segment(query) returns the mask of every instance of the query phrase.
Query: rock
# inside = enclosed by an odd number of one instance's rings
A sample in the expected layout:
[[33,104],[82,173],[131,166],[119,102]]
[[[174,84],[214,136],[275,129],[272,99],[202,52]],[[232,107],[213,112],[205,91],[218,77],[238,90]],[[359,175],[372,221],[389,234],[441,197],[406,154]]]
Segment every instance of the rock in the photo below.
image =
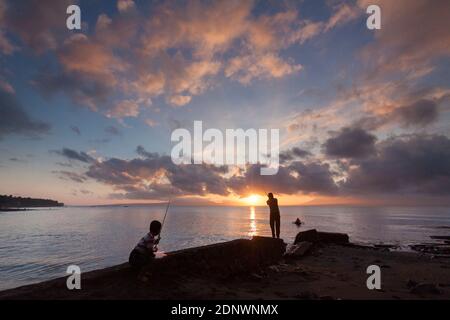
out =
[[319,241],[325,243],[345,244],[349,243],[349,238],[347,234],[339,233],[319,232],[318,233],[319,237]]
[[284,256],[285,257],[291,258],[300,257],[304,256],[311,248],[313,244],[310,242],[304,241],[293,245],[289,247]]
[[410,292],[414,294],[420,294],[418,295],[427,294],[441,294],[441,290],[434,284],[430,283],[421,283],[412,288]]
[[278,266],[274,265],[270,266],[268,268],[273,271],[277,273],[281,272]]
[[313,229],[311,230],[303,231],[298,233],[295,239],[294,244],[296,244],[300,242],[309,242],[313,243],[318,242],[318,234],[317,230]]
[[324,243],[347,244],[349,243],[349,238],[347,234],[339,233],[319,232],[314,229],[300,232],[296,236],[294,244],[297,244],[301,242],[305,242],[318,243],[316,242]]
[[390,251],[392,249],[398,249],[398,247],[397,245],[389,244],[376,244],[372,246],[376,249],[387,251]]
[[450,240],[450,236],[430,236],[431,239],[440,240]]
[[407,286],[407,287],[411,289],[412,288],[416,287],[418,283],[415,281],[410,279],[409,281],[408,279]]
[[414,245],[410,245],[410,248],[415,251],[428,254],[446,255],[450,254],[450,246],[448,245],[434,244],[418,244]]
[[250,276],[251,279],[256,280],[262,280],[264,277],[263,276],[256,273],[252,273]]

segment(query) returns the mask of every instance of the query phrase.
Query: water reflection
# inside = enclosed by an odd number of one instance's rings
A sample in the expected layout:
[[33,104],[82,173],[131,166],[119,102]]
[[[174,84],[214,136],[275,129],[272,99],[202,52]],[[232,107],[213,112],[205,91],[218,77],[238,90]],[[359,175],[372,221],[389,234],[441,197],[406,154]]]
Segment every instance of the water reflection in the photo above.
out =
[[257,229],[256,218],[255,209],[254,207],[250,207],[250,227],[248,235],[251,237],[256,236],[257,234]]

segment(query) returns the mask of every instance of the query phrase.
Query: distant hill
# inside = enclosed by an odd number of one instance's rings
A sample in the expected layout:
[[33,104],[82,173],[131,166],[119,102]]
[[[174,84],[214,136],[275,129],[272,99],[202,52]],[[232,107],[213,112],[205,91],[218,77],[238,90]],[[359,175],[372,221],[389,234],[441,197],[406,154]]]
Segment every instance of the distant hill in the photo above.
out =
[[64,204],[54,200],[46,199],[41,199],[17,197],[12,196],[0,195],[0,209],[14,208],[37,207],[59,207],[64,206]]

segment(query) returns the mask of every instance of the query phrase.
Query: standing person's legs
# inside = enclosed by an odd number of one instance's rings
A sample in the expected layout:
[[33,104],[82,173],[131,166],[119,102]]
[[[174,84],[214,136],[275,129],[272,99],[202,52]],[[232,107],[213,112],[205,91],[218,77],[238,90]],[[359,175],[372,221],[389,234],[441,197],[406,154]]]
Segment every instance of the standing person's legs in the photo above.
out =
[[280,215],[278,214],[275,219],[276,219],[276,233],[278,240],[280,237]]
[[274,237],[275,239],[275,228],[274,224],[275,222],[275,218],[271,213],[270,218],[270,225],[273,239]]

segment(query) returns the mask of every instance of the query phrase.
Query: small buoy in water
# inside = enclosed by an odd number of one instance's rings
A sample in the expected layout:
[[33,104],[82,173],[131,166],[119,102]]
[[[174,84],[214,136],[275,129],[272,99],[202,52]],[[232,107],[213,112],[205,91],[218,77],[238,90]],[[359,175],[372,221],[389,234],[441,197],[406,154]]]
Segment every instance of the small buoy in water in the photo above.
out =
[[292,222],[298,226],[300,226],[302,223],[298,217],[295,222]]

